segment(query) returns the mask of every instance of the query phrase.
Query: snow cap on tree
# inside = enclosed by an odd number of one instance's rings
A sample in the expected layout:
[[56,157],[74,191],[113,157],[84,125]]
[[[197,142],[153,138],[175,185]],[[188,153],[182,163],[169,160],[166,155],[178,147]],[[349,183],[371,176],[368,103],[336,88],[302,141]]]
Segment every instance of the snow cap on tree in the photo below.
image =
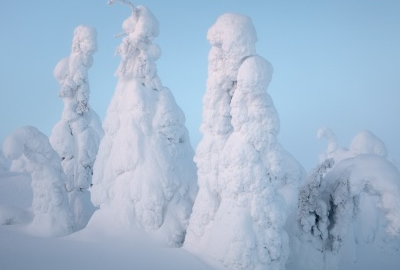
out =
[[33,231],[42,235],[53,236],[63,236],[73,232],[73,223],[65,187],[65,175],[62,170],[57,153],[53,150],[46,136],[35,128],[31,126],[26,126],[16,130],[5,139],[3,147],[6,157],[13,160],[25,158],[24,166],[21,171],[30,173],[32,178],[33,200],[32,206],[33,208],[34,218],[30,226]]

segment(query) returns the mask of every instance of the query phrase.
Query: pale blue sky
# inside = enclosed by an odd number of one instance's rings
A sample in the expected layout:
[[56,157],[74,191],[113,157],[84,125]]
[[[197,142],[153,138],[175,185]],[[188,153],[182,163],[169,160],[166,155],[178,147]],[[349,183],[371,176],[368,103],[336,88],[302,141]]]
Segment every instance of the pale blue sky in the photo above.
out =
[[[245,14],[251,17],[258,34],[257,52],[271,62],[274,68],[273,78],[269,90],[281,119],[280,141],[301,163],[308,170],[316,164],[318,154],[325,147],[325,143],[317,140],[315,135],[318,128],[324,126],[332,127],[343,146],[347,146],[358,130],[369,129],[385,142],[389,150],[389,156],[400,162],[400,1],[380,0],[369,1],[341,0],[330,1],[208,0],[200,1],[178,0],[141,0],[132,3],[148,6],[160,21],[160,36],[156,40],[164,53],[158,61],[158,72],[164,86],[169,87],[186,115],[187,124],[194,148],[202,136],[198,130],[201,121],[202,99],[206,87],[207,69],[207,56],[210,47],[206,39],[207,30],[222,13],[231,12]],[[94,56],[94,65],[89,72],[92,107],[103,119],[116,85],[114,74],[120,59],[113,54],[120,41],[112,36],[121,32],[121,23],[131,14],[127,7],[119,4],[112,6],[106,5],[107,0],[63,1],[28,0],[14,1],[0,0],[0,142],[12,131],[23,125],[33,125],[49,136],[53,126],[59,121],[62,109],[62,101],[57,95],[59,86],[51,73],[59,60],[69,55],[74,27],[83,24],[95,27],[98,33],[98,51]]]

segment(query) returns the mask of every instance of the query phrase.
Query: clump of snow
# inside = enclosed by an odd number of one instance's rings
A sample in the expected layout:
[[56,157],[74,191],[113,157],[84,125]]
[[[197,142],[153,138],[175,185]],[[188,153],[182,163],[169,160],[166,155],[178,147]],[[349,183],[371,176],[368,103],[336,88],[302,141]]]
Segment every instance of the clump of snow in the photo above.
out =
[[24,157],[26,162],[24,170],[30,173],[32,180],[33,197],[32,208],[34,217],[30,227],[34,232],[42,235],[57,236],[67,235],[73,231],[73,223],[66,193],[65,186],[65,175],[62,170],[57,153],[53,150],[46,136],[35,128],[31,126],[26,126],[16,130],[5,139],[3,149],[5,156],[9,159],[16,160]]
[[54,75],[62,87],[59,92],[59,96],[63,99],[64,107],[61,120],[54,127],[50,139],[51,144],[60,157],[62,166],[67,178],[66,186],[76,225],[76,229],[81,229],[85,227],[95,209],[90,200],[90,194],[88,190],[92,182],[93,166],[101,139],[104,134],[99,117],[90,107],[89,103],[90,85],[89,87],[88,69],[92,66],[94,53],[97,49],[96,34],[96,30],[91,27],[81,25],[74,30],[74,34],[70,56],[61,60],[54,69]]
[[[342,254],[348,253],[351,249],[354,254],[358,253],[359,245],[365,243],[379,246],[387,251],[393,252],[399,249],[400,241],[400,173],[396,166],[386,159],[387,152],[384,143],[369,131],[363,131],[355,136],[348,151],[344,148],[328,149],[331,157],[320,164],[309,176],[306,183],[301,190],[299,200],[297,230],[293,238],[295,258],[301,258],[300,263],[309,269],[338,268]],[[353,255],[353,260],[357,260],[357,255]],[[330,141],[328,148],[332,145]]]
[[178,246],[182,244],[197,189],[195,164],[192,160],[194,155],[185,123],[185,116],[176,103],[171,91],[162,85],[157,73],[155,60],[161,55],[160,49],[152,41],[158,34],[158,21],[145,6],[132,7],[132,15],[123,23],[124,37],[117,51],[122,59],[117,71],[118,81],[114,95],[110,103],[103,125],[105,135],[102,140],[94,167],[92,198],[93,203],[100,208],[94,215],[87,229],[102,223],[106,219],[113,218],[115,227],[135,230],[138,227],[170,246]]
[[207,88],[203,103],[203,121],[202,126],[203,138],[197,149],[195,159],[198,168],[199,194],[196,199],[185,242],[185,247],[194,252],[208,255],[217,259],[231,269],[260,269],[264,267],[278,269],[283,268],[289,254],[287,233],[283,230],[288,214],[294,210],[299,185],[303,178],[303,169],[279,144],[276,137],[279,132],[279,118],[271,98],[266,91],[272,77],[272,67],[270,63],[255,53],[256,34],[250,18],[236,14],[225,14],[218,19],[208,32],[208,38],[212,46],[209,56],[209,66]]

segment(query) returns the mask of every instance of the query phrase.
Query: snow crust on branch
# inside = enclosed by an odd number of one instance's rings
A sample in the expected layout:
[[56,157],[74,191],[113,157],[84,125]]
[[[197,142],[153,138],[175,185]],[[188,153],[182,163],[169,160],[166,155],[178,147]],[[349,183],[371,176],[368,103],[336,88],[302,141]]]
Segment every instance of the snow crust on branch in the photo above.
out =
[[92,198],[93,203],[101,208],[94,215],[89,225],[102,223],[105,216],[114,220],[112,228],[134,229],[138,227],[170,246],[181,246],[183,241],[194,199],[197,192],[195,164],[192,160],[194,155],[185,123],[185,116],[177,104],[170,90],[162,85],[157,75],[155,61],[161,54],[160,48],[151,41],[158,35],[158,21],[146,7],[138,6],[128,19],[123,22],[125,36],[117,50],[121,57],[121,62],[117,71],[118,81],[114,95],[109,105],[103,125],[105,135],[101,142],[98,155],[94,167]]
[[32,208],[34,217],[30,227],[34,233],[47,236],[63,236],[73,232],[73,222],[71,213],[65,188],[65,175],[62,170],[59,159],[56,152],[52,148],[46,136],[35,128],[31,126],[25,126],[16,130],[7,137],[4,142],[3,149],[4,153],[8,159],[17,160],[24,157],[24,167],[20,171],[30,173],[32,179],[33,199]]
[[[294,240],[295,245],[300,245],[293,250],[298,253],[296,257],[303,258],[302,263],[313,269],[337,269],[343,247],[346,243],[365,243],[376,244],[387,250],[398,250],[400,243],[400,174],[396,166],[386,159],[387,153],[384,143],[372,133],[368,131],[361,131],[354,138],[349,149],[335,147],[336,151],[332,150],[332,141],[329,142],[327,151],[330,157],[323,162],[309,175],[305,185],[301,189],[299,198],[297,231]],[[331,134],[330,139],[334,136],[333,132],[325,127],[324,132]]]
[[304,172],[300,165],[281,147],[276,137],[279,132],[279,118],[267,89],[272,77],[272,65],[255,52],[256,33],[250,18],[240,14],[223,14],[208,32],[208,40],[212,46],[210,50],[207,87],[203,103],[203,122],[201,128],[203,136],[196,151],[195,159],[198,169],[199,194],[196,199],[185,242],[185,247],[195,252],[205,253],[217,259],[231,269],[258,269],[265,268],[280,269],[284,266],[288,256],[288,238],[283,228],[288,214],[294,210],[299,184],[302,180]]
[[95,111],[90,108],[89,101],[90,90],[88,72],[93,63],[93,54],[97,51],[96,30],[88,26],[81,25],[75,28],[72,43],[71,53],[69,57],[62,59],[56,66],[54,70],[54,76],[61,85],[59,96],[63,99],[64,107],[61,120],[54,126],[50,139],[51,144],[60,157],[64,171],[67,176],[66,188],[69,193],[69,197],[73,210],[77,229],[81,229],[85,227],[95,209],[90,201],[90,195],[88,190],[92,182],[93,166],[98,150],[100,140],[104,134],[101,126],[101,122]]

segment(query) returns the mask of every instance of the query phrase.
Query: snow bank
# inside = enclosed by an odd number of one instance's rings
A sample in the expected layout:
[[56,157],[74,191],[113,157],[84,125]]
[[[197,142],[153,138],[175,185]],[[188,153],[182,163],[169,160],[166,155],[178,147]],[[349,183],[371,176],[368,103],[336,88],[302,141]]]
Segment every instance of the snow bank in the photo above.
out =
[[288,214],[294,210],[299,184],[303,178],[303,169],[279,144],[276,137],[279,132],[279,118],[271,98],[266,91],[272,77],[272,67],[270,63],[255,53],[256,34],[250,18],[236,14],[226,14],[221,16],[208,32],[208,38],[212,46],[209,56],[209,66],[207,88],[203,103],[203,120],[202,127],[203,137],[197,149],[195,159],[198,169],[199,192],[193,210],[184,247],[199,254],[206,254],[217,259],[231,269],[256,269],[267,268],[280,269],[284,267],[289,253],[287,234],[283,229]]
[[89,220],[95,209],[90,200],[90,194],[88,190],[92,182],[93,166],[97,154],[100,141],[104,134],[99,117],[90,107],[89,102],[90,89],[88,75],[88,69],[92,66],[94,53],[97,49],[96,34],[96,30],[91,27],[81,25],[74,30],[74,34],[70,56],[61,60],[54,69],[54,75],[62,87],[59,92],[59,96],[63,99],[64,107],[61,120],[54,127],[50,138],[50,142],[60,157],[63,169],[67,177],[66,187],[68,192],[70,204],[72,208],[74,216],[75,224],[77,230],[84,228]]
[[71,214],[65,189],[65,175],[62,170],[59,159],[56,152],[52,149],[47,137],[35,128],[30,126],[26,126],[16,130],[4,140],[3,149],[5,156],[10,159],[15,160],[23,157],[26,159],[25,170],[31,174],[32,179],[33,199],[32,206],[34,217],[30,226],[32,231],[38,234],[52,236],[61,236],[71,233],[73,229],[73,223],[71,218]]
[[152,41],[158,34],[158,21],[145,6],[132,7],[132,15],[123,23],[124,37],[117,51],[122,59],[117,71],[118,81],[114,95],[110,103],[103,125],[105,135],[101,142],[98,155],[94,166],[92,202],[101,209],[94,214],[88,228],[112,216],[116,227],[135,230],[139,228],[170,246],[178,246],[182,245],[192,206],[197,191],[196,182],[196,169],[192,160],[194,155],[185,123],[185,117],[168,88],[163,87],[157,73],[155,60],[161,55],[160,49]]
[[349,150],[339,148],[335,151],[328,151],[332,157],[323,162],[310,174],[306,183],[300,193],[297,229],[296,236],[293,237],[295,259],[293,261],[299,260],[301,264],[309,269],[320,269],[325,267],[335,269],[339,266],[342,254],[352,253],[354,262],[361,256],[358,251],[360,245],[365,244],[376,245],[383,249],[392,253],[399,249],[400,245],[400,173],[395,165],[386,159],[387,152],[384,143],[369,131],[362,131],[354,138]]

